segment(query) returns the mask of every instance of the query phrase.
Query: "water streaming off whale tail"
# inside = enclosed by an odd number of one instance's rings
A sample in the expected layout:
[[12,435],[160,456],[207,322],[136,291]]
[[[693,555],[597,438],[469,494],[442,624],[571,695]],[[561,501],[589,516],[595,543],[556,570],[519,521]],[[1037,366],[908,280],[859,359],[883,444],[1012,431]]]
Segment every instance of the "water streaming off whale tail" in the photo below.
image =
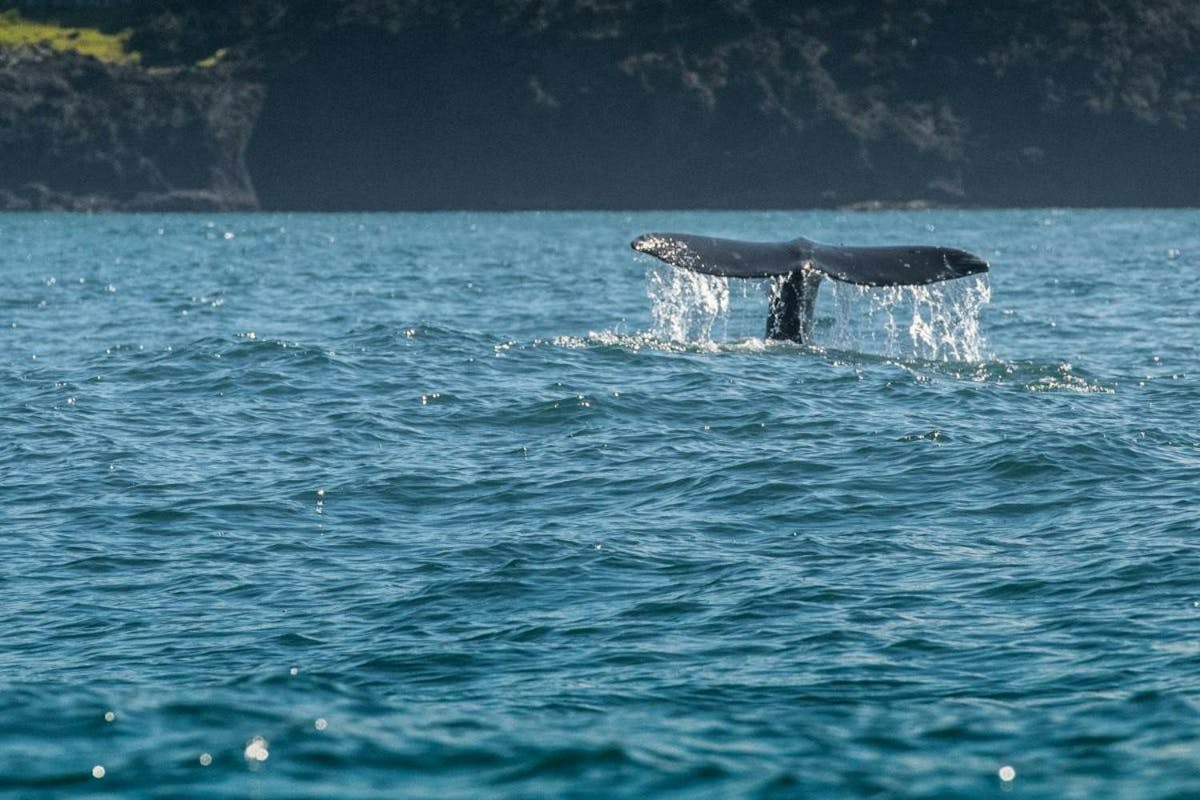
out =
[[[872,288],[826,280],[822,288],[825,303],[818,300],[818,324],[815,344],[842,350],[854,350],[893,358],[932,361],[981,362],[988,357],[986,340],[981,327],[981,313],[990,300],[991,290],[987,277],[978,276],[926,285]],[[824,322],[822,312],[832,309],[832,319]]]
[[[824,280],[818,296],[813,346],[859,352],[893,358],[932,361],[978,362],[986,359],[986,340],[981,329],[981,314],[990,299],[990,286],[985,276],[919,286],[867,287]],[[738,342],[762,337],[768,297],[773,285],[783,278],[755,281],[736,281],[733,289],[728,279],[677,269],[654,267],[648,271],[647,294],[651,301],[652,337],[674,343],[709,345]]]
[[674,268],[654,266],[649,269],[647,280],[647,295],[651,301],[652,335],[671,342],[690,342],[709,343],[713,341],[715,327],[719,338],[724,339],[728,333],[728,324],[730,308],[730,287],[728,279]]

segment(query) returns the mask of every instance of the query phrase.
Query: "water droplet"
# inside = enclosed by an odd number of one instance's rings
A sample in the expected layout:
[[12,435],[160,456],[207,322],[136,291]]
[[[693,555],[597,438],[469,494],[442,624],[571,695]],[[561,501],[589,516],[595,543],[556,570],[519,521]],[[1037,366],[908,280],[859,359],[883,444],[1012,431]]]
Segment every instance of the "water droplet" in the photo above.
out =
[[269,758],[268,742],[262,736],[256,736],[246,744],[244,751],[244,756],[247,761],[258,762],[264,762]]

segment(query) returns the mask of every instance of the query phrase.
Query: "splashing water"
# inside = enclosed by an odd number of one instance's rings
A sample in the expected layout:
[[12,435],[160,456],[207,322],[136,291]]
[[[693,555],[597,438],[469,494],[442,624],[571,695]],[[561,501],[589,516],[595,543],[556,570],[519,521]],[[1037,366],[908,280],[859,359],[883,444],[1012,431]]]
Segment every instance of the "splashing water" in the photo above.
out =
[[982,309],[990,300],[990,285],[985,278],[978,277],[920,286],[905,286],[870,288],[830,281],[826,282],[835,312],[831,328],[819,343],[841,349],[867,350],[889,357],[942,361],[980,362],[985,358],[986,343],[980,323]]
[[[827,280],[822,283],[816,309],[817,324],[811,344],[820,347],[856,351],[893,358],[953,362],[980,362],[986,358],[986,341],[980,323],[982,309],[990,300],[990,285],[983,276],[927,285],[871,288]],[[732,333],[737,339],[749,334],[760,338],[759,327],[766,314],[766,304],[772,281],[746,287],[742,293],[751,308],[743,309],[732,303],[729,280],[678,269],[652,268],[648,275],[647,294],[652,304],[653,327],[650,335],[675,343],[706,344],[725,339]],[[752,314],[748,329],[742,311]]]
[[647,294],[652,303],[653,333],[674,342],[711,340],[713,328],[720,321],[725,324],[729,315],[729,279],[679,269],[654,267],[648,273]]

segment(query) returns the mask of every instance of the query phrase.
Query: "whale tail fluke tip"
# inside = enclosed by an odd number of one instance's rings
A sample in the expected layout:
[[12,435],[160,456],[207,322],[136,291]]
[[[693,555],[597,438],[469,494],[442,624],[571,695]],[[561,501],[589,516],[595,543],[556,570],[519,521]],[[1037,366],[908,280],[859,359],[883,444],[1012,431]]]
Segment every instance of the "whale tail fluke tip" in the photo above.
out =
[[961,250],[947,250],[947,266],[953,270],[958,276],[963,276],[985,272],[989,270],[989,263],[980,256]]

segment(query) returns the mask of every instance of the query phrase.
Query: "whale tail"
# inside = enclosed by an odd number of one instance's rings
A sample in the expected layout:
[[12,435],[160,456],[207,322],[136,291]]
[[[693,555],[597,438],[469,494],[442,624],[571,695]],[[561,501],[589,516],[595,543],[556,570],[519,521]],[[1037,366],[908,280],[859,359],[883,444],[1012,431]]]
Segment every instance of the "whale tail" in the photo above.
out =
[[652,255],[673,266],[711,275],[742,278],[760,278],[786,275],[804,268],[812,269],[836,280],[868,286],[922,285],[988,271],[988,263],[978,256],[959,249],[930,246],[853,247],[824,245],[802,238],[780,243],[752,242],[687,234],[651,233],[640,236],[631,243],[632,249]]
[[868,247],[852,247],[824,245],[802,238],[780,243],[754,242],[686,234],[650,233],[638,237],[630,244],[633,249],[653,256],[673,266],[700,273],[726,277],[747,278],[786,277],[773,293],[768,321],[768,337],[802,342],[811,336],[812,311],[820,278],[825,277],[854,284],[877,287],[888,286],[923,285],[989,271],[989,264],[978,256],[959,249],[923,245]]

